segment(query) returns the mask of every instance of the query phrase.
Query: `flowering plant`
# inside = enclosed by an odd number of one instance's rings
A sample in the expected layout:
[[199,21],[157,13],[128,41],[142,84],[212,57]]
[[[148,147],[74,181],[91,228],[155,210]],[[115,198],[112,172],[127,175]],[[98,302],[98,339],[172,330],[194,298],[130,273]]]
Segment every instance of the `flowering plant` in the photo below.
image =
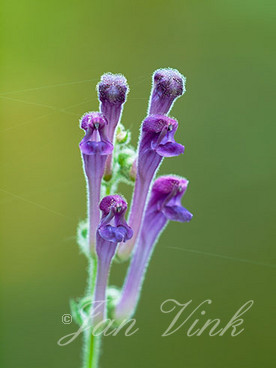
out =
[[[86,133],[80,144],[83,166],[87,184],[88,208],[88,220],[80,223],[78,230],[78,243],[82,251],[87,257],[89,265],[88,285],[85,297],[76,301],[71,301],[72,314],[84,333],[84,347],[83,368],[96,368],[98,364],[101,339],[99,331],[103,331],[111,317],[115,326],[132,317],[137,306],[145,273],[158,238],[169,221],[189,222],[193,215],[181,205],[181,199],[187,188],[189,182],[184,178],[173,175],[161,176],[155,180],[156,173],[164,158],[184,154],[184,146],[176,142],[174,137],[179,123],[168,115],[176,99],[185,93],[185,78],[176,69],[158,69],[153,75],[153,84],[148,109],[148,115],[142,123],[137,152],[130,144],[130,132],[124,128],[120,121],[124,104],[129,90],[125,76],[108,73],[103,75],[97,87],[100,104],[100,112],[88,112],[80,119],[80,126]],[[108,285],[109,272],[113,261],[125,261],[129,259],[130,261],[124,284],[121,290]],[[116,193],[118,184],[122,181],[135,186],[127,222],[125,218],[127,207],[126,199]]]

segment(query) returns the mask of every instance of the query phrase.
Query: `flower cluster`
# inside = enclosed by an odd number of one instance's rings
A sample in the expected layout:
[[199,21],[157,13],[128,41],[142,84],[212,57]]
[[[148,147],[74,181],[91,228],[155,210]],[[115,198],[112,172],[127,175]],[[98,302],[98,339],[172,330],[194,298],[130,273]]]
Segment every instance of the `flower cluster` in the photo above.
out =
[[[132,316],[135,311],[148,264],[157,240],[169,221],[189,222],[193,215],[180,204],[189,182],[184,178],[172,175],[155,178],[156,173],[164,158],[178,156],[184,153],[184,146],[176,142],[175,137],[178,127],[178,121],[168,115],[174,103],[185,91],[185,78],[175,69],[158,69],[153,75],[152,89],[148,107],[148,114],[142,123],[137,151],[130,144],[130,133],[120,122],[124,104],[129,90],[125,76],[109,73],[103,75],[97,87],[99,102],[99,112],[88,112],[80,119],[80,126],[86,133],[80,144],[84,171],[87,183],[88,205],[88,220],[80,224],[78,232],[78,241],[81,248],[88,258],[90,267],[88,289],[85,300],[90,299],[93,304],[87,313],[93,326],[104,322],[107,317],[112,318],[118,323]],[[116,295],[116,300],[110,302],[108,280],[112,262],[115,258],[120,261],[131,259],[123,287]],[[127,207],[126,201],[122,196],[115,194],[121,181],[134,185],[134,189],[127,222],[125,218]],[[93,334],[90,329],[85,336],[84,367],[91,367],[91,346],[97,346],[93,340]],[[78,315],[76,309],[84,303],[81,299],[78,303],[74,303],[74,315]],[[100,303],[99,307],[95,308],[95,303]]]

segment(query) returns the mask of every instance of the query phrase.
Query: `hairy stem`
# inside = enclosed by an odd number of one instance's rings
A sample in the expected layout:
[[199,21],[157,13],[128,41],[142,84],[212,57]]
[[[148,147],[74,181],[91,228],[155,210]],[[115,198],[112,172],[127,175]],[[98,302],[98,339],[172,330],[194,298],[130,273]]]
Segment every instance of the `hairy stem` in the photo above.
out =
[[[83,368],[97,368],[99,359],[100,345],[101,341],[99,336],[94,336],[93,331],[93,326],[91,325],[91,321],[89,318],[88,327],[84,331],[84,347]],[[88,280],[87,295],[92,297],[94,293],[96,277],[97,273],[97,259],[91,257],[89,261]],[[89,308],[91,310],[93,307],[93,300]],[[90,315],[90,310],[88,314]]]

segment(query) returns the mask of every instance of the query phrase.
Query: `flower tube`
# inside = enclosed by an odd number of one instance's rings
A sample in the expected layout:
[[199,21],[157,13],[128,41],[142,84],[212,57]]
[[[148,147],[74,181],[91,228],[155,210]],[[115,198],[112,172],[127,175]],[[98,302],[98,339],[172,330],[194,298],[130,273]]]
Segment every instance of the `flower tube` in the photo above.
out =
[[124,242],[132,237],[133,231],[127,224],[124,218],[127,208],[127,204],[121,196],[117,195],[113,195],[104,197],[100,204],[100,209],[102,212],[102,216],[100,224],[97,230],[96,244],[97,262],[97,271],[95,288],[93,301],[92,316],[93,326],[105,320],[106,316],[106,291],[108,280],[109,272],[112,260],[115,254],[118,242]]
[[125,244],[120,244],[118,248],[117,255],[119,259],[124,260],[129,257],[134,247],[137,238],[139,234],[140,227],[142,223],[144,211],[148,194],[152,180],[163,158],[177,156],[184,153],[184,146],[175,142],[174,136],[178,126],[178,121],[163,115],[151,115],[144,120],[142,128],[138,154],[137,173],[134,192],[129,219],[129,223],[133,231],[133,236],[131,240]]
[[83,165],[87,180],[88,196],[88,207],[89,229],[89,249],[92,254],[95,254],[96,232],[100,219],[99,205],[101,189],[101,183],[104,172],[105,164],[108,155],[112,152],[113,148],[112,144],[106,135],[106,130],[107,121],[100,112],[89,112],[83,116],[80,122],[81,128],[85,130],[86,134],[80,143],[80,148],[83,160]]
[[[100,101],[100,109],[102,113],[107,121],[107,126],[106,133],[109,140],[113,143],[114,139],[114,134],[117,126],[120,120],[121,115],[128,91],[128,86],[126,78],[123,75],[119,74],[106,73],[101,77],[101,81],[99,82],[97,87],[98,93],[98,97]],[[105,176],[106,180],[110,179],[112,175],[112,154],[110,154],[107,159],[105,172]]]
[[121,297],[115,311],[115,318],[119,322],[132,316],[135,311],[139,298],[142,285],[148,264],[158,238],[166,226],[169,220],[183,222],[189,222],[192,218],[192,214],[181,205],[181,199],[187,188],[188,182],[186,179],[174,176],[164,176],[157,179],[153,185],[149,202],[146,211],[138,243],[136,245],[134,253],[122,291]]
[[176,99],[185,93],[185,77],[181,74],[175,69],[167,68],[156,70],[153,75],[153,84],[152,89],[151,96],[149,101],[148,114],[168,114],[174,103]]

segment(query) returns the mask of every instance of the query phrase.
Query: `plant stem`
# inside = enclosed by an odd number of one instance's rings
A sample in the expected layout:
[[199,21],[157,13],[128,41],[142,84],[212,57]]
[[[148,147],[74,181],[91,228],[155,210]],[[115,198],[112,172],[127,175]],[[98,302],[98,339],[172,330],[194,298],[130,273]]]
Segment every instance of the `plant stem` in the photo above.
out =
[[92,332],[90,335],[90,339],[89,354],[87,368],[96,368],[98,367],[99,357],[99,352],[101,341],[101,337],[99,336],[94,336]]
[[[91,325],[86,329],[84,331],[84,349],[83,368],[97,368],[98,366],[100,346],[101,341],[99,336],[93,336],[93,328]],[[88,281],[87,296],[93,297],[95,285],[97,270],[97,259],[91,257],[89,261]],[[88,315],[90,315],[90,311],[93,306],[93,301],[89,309]],[[89,320],[89,324],[91,324],[91,320]]]

